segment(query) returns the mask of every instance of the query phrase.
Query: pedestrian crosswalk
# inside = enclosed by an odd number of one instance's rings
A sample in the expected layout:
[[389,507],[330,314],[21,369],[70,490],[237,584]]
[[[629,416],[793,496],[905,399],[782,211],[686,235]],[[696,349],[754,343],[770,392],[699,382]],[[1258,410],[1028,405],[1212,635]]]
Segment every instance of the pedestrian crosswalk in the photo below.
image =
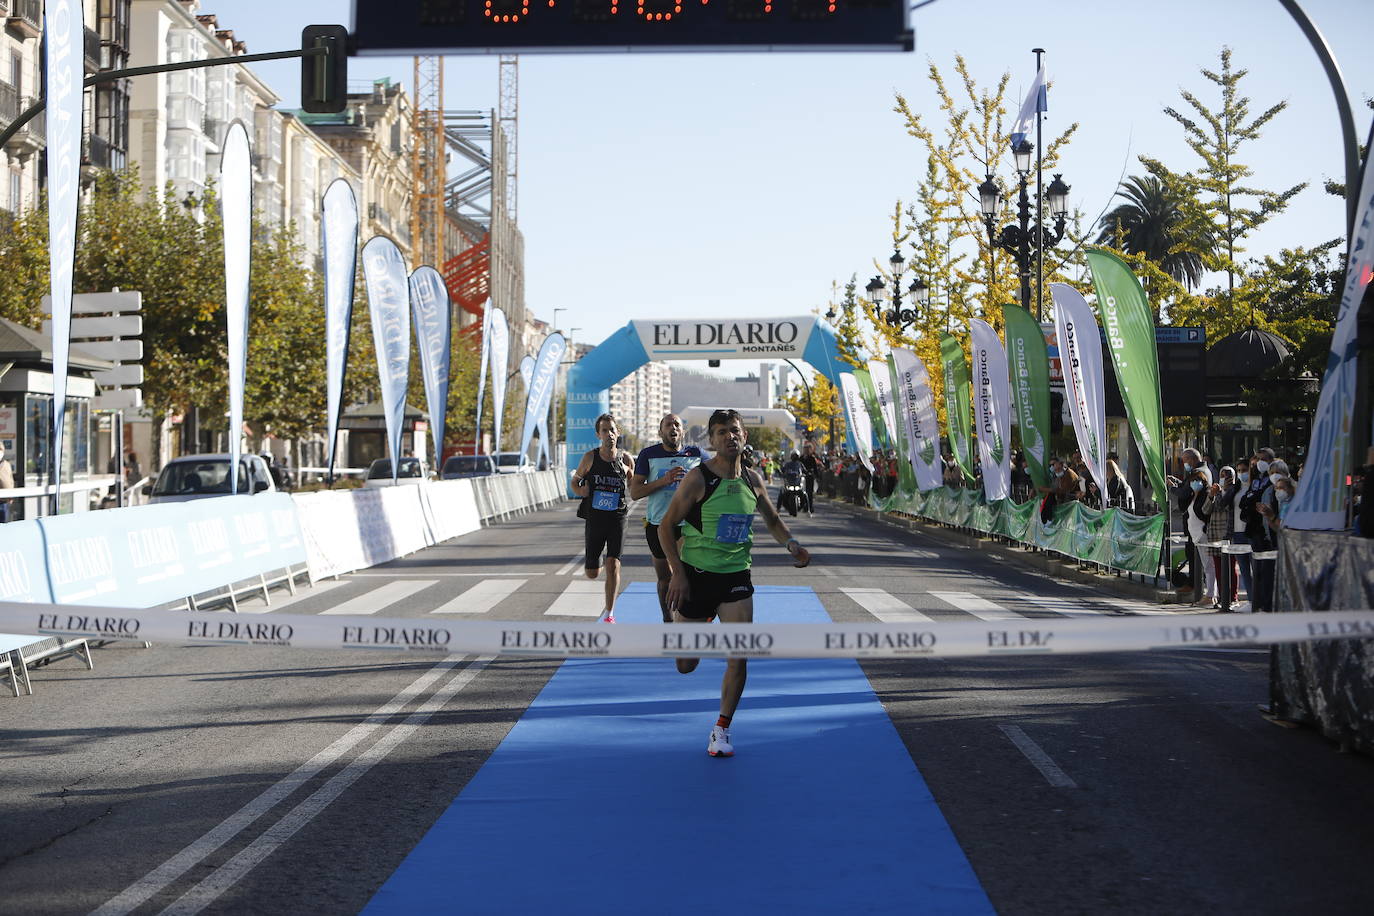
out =
[[[403,578],[391,579],[373,575],[322,581],[291,596],[274,597],[271,606],[258,601],[240,603],[240,612],[261,614],[289,610],[299,612],[298,605],[315,597],[319,614],[400,616],[433,615],[491,615],[501,618],[503,602],[520,597],[519,617],[532,613],[548,617],[597,618],[604,608],[604,579],[571,578],[556,573],[542,577]],[[1089,595],[1048,595],[1023,593],[994,588],[983,594],[965,590],[932,589],[894,592],[878,587],[838,587],[837,592],[820,594],[823,604],[847,598],[880,623],[905,624],[972,618],[991,622],[1051,616],[1073,618],[1168,613],[1143,602]],[[456,594],[448,592],[456,583],[466,588]]]
[[526,579],[507,579],[485,579],[478,582],[471,588],[430,612],[434,614],[483,614],[491,610],[504,599],[512,594],[525,583]]
[[906,623],[929,622],[931,618],[913,609],[904,601],[879,588],[840,588],[841,592],[847,595],[882,623]]

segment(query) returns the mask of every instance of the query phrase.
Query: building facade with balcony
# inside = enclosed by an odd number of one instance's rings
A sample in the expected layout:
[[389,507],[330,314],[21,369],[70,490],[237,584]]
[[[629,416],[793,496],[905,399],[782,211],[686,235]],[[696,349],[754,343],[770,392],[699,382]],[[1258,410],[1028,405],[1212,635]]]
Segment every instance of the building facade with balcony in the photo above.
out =
[[[255,155],[262,156],[263,127],[259,110],[270,109],[279,99],[247,66],[223,66],[152,75],[131,81],[129,121],[129,159],[138,166],[144,187],[160,190],[170,185],[178,200],[198,201],[219,171],[222,143],[233,120],[243,121],[256,143]],[[135,67],[246,54],[246,44],[235,39],[232,31],[220,29],[217,16],[200,13],[200,0],[132,0],[129,65]],[[255,204],[266,213],[280,212],[277,189],[261,170],[255,170]],[[270,129],[266,154],[272,154]]]
[[[43,95],[42,52],[43,0],[0,0],[0,113],[0,127],[7,127]],[[85,89],[81,173],[83,188],[88,188],[100,168],[123,168],[127,151],[128,127],[128,80],[120,80]],[[15,214],[35,205],[46,178],[44,168],[46,112],[31,119],[0,151],[0,208]],[[131,0],[83,0],[83,18],[86,24],[83,46],[83,69],[86,76],[100,71],[127,67]]]
[[336,114],[291,113],[328,144],[361,180],[361,191],[358,195],[361,221],[360,235],[363,242],[377,235],[385,235],[397,243],[409,266],[413,267],[410,221],[412,186],[410,162],[413,105],[403,88],[389,80],[378,80],[367,93],[349,93],[345,110]]

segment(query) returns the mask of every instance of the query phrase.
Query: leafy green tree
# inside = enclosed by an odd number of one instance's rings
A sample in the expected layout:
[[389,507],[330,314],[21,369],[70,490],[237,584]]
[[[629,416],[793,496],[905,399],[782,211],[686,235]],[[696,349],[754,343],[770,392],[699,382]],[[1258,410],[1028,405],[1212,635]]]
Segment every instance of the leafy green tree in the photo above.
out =
[[1183,193],[1200,201],[1213,224],[1217,248],[1215,255],[1201,252],[1207,267],[1227,274],[1226,299],[1216,305],[1228,309],[1235,309],[1236,277],[1241,271],[1239,256],[1244,253],[1243,240],[1286,207],[1289,201],[1307,186],[1305,181],[1280,192],[1246,185],[1254,171],[1238,159],[1243,145],[1260,138],[1262,128],[1287,107],[1287,102],[1278,102],[1253,118],[1250,113],[1250,98],[1240,95],[1239,85],[1249,70],[1233,70],[1231,48],[1222,47],[1220,73],[1203,68],[1200,73],[1220,90],[1220,105],[1215,111],[1186,89],[1180,94],[1196,116],[1196,120],[1169,106],[1163,111],[1183,127],[1187,143],[1201,161],[1198,171],[1176,175],[1156,159],[1140,157],[1150,172],[1166,182],[1179,181]]
[[[167,189],[161,195],[143,192],[136,170],[101,174],[81,214],[74,275],[75,292],[100,291],[115,287],[143,292],[144,402],[155,414],[200,408],[206,417],[221,417],[227,410],[227,335],[224,311],[223,236],[217,198],[212,189],[199,199],[179,200]],[[255,221],[252,245],[245,420],[255,428],[290,437],[321,427],[324,416],[324,354],[318,275],[303,266],[293,227],[273,229]],[[49,283],[45,204],[21,214],[0,244],[0,270],[7,279],[0,291],[0,316],[37,328],[41,301]]]
[[1204,257],[1216,255],[1211,225],[1184,187],[1171,173],[1165,178],[1153,175],[1133,176],[1123,181],[1117,195],[1126,201],[1103,216],[1099,222],[1098,244],[1111,244],[1116,249],[1140,255],[1153,262],[1176,281],[1192,289],[1201,282],[1205,268]]

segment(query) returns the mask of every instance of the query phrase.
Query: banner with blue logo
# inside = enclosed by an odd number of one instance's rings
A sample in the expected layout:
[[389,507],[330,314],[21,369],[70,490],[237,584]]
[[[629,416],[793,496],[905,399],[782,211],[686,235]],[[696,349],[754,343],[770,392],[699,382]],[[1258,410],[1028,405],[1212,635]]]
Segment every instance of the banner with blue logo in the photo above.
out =
[[[527,404],[521,439],[520,454],[526,453],[535,429],[547,415],[559,367],[566,349],[566,341],[560,333],[554,332],[547,336],[536,359],[527,398]],[[548,454],[553,455],[552,449],[548,447]]]
[[[48,473],[55,488],[60,487],[68,368],[69,362],[73,282],[79,191],[83,110],[84,34],[83,4],[77,0],[47,0],[44,21],[45,68],[47,76],[46,161],[47,177],[50,277],[52,312],[53,393],[52,410],[54,443]],[[11,209],[17,209],[17,202],[11,201]]]
[[[244,397],[249,316],[249,301],[251,258],[252,184],[250,147],[246,127],[237,119],[230,126],[224,142],[221,163],[221,183],[226,294],[227,348],[229,368],[229,443],[230,467],[238,467],[242,445]],[[231,493],[237,493],[238,474],[231,474]]]
[[340,178],[331,183],[322,200],[322,243],[324,262],[327,406],[327,463],[329,478],[333,478],[338,425],[340,417],[350,336],[356,277],[357,248],[359,232],[359,214],[355,195],[347,180]]
[[368,295],[381,394],[393,480],[397,475],[409,366],[410,344],[409,291],[407,270],[401,253],[394,242],[382,235],[370,239],[363,249],[363,268]]
[[450,383],[451,303],[446,284],[436,268],[426,265],[416,269],[409,278],[412,315],[435,452],[434,469],[442,468],[446,409]]

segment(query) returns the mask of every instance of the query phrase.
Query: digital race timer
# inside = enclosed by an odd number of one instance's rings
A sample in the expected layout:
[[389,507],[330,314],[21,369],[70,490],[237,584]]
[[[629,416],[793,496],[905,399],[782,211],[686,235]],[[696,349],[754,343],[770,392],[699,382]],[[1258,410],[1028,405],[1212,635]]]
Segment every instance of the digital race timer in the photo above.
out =
[[352,39],[355,53],[360,54],[621,51],[825,50],[912,50],[915,39],[907,23],[906,0],[354,0]]

